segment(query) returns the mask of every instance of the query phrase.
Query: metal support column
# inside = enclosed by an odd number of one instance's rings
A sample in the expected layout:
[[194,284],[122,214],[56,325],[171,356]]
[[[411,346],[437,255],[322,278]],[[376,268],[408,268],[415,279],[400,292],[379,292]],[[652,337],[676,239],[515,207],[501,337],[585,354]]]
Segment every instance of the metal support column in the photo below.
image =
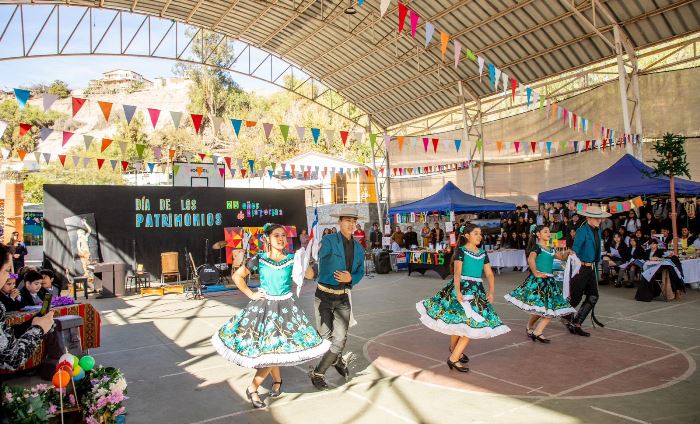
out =
[[[462,80],[458,82],[459,101],[462,113],[462,136],[467,148],[469,164],[471,194],[484,198],[486,194],[485,189],[484,160],[483,132],[481,103],[480,99],[465,86]],[[475,104],[473,109],[467,108],[466,103],[465,94],[468,95]],[[477,149],[479,152],[479,159],[476,160]],[[478,144],[483,143],[479,151]]]
[[[390,184],[389,175],[388,146],[385,145],[383,137],[381,137],[381,143],[378,139],[375,144],[371,145],[372,153],[372,161],[378,218],[378,222],[382,230],[385,220],[385,216],[388,212],[388,198]],[[368,124],[366,129],[368,136],[372,133],[372,116],[368,115]],[[383,167],[386,176],[380,177],[380,171]],[[378,155],[380,159],[379,166],[377,162]],[[387,193],[385,197],[384,193],[385,189]]]
[[[620,98],[624,124],[624,133],[642,136],[642,129],[641,110],[639,86],[638,78],[639,70],[636,52],[630,44],[628,39],[621,33],[621,29],[618,25],[614,25],[613,29],[619,76],[618,77],[619,82]],[[641,141],[640,143],[628,143],[626,147],[628,153],[633,154],[638,160],[643,160],[643,149]],[[625,59],[625,53],[628,57]]]

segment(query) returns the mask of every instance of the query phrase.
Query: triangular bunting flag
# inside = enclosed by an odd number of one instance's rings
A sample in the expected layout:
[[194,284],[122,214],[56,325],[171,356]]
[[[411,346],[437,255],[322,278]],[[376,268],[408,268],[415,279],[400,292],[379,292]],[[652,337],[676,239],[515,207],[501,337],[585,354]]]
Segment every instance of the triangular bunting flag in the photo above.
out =
[[247,161],[249,162],[248,163],[251,174],[255,172],[254,167],[255,161],[251,159]]
[[170,114],[173,125],[175,128],[179,128],[181,120],[182,114],[182,112],[176,111],[170,111]]
[[74,167],[77,167],[80,161],[80,157],[76,156],[71,156],[71,157]]
[[73,135],[73,133],[68,131],[63,131],[62,146],[63,147],[64,147]]
[[429,142],[429,138],[425,137],[422,139],[424,147],[424,152],[428,153],[427,152],[427,150]]
[[51,156],[51,153],[47,152],[48,153],[43,153],[43,156],[45,160],[46,164],[48,164],[50,160]]
[[242,178],[245,178],[246,174],[247,170],[246,172],[246,169],[240,169],[240,171]]
[[459,151],[461,144],[461,139],[455,139],[454,142],[456,151],[459,152]]
[[478,67],[479,79],[480,83],[482,80],[483,70],[485,62],[485,60],[483,57],[479,56],[477,58]]
[[83,139],[85,147],[85,150],[89,150],[90,147],[94,138],[93,136],[85,134],[84,136],[83,134]]
[[4,134],[6,130],[8,125],[6,121],[0,120],[0,136],[1,138]]
[[483,141],[480,137],[478,140],[477,138],[476,145],[477,149],[481,152],[483,149]]
[[435,29],[434,25],[430,22],[425,23],[425,43],[424,45],[426,49],[432,40],[433,34],[434,36]]
[[303,141],[304,136],[306,128],[304,127],[298,127],[297,125],[296,129],[298,137],[299,142]]
[[72,97],[72,114],[73,118],[77,114],[84,104],[86,100],[86,99],[79,98],[75,97]]
[[116,166],[118,162],[117,160],[113,159],[110,160],[110,166],[111,164],[112,171],[114,171],[116,170]]
[[98,158],[97,161],[98,170],[100,170],[102,167],[105,161],[106,160],[102,158]]
[[327,129],[329,130],[325,130],[325,141],[327,145],[329,145],[333,143],[334,139],[334,135],[335,131],[331,129]]
[[236,136],[238,137],[239,135],[242,123],[242,120],[238,119],[231,119],[231,123],[234,130]]
[[457,68],[459,64],[461,56],[461,50],[462,46],[460,42],[458,40],[454,40],[454,67]]
[[45,141],[48,137],[53,131],[51,128],[48,128],[44,127],[40,129],[40,137],[42,141]]
[[154,158],[158,161],[160,161],[162,156],[162,148],[160,147],[155,147],[153,148]]
[[364,137],[364,132],[360,131],[357,131],[353,134],[355,134],[355,138],[356,142],[362,142]]
[[263,123],[262,126],[263,124],[264,133],[267,140],[269,140],[272,128],[273,128],[273,124],[269,123]]
[[547,141],[546,143],[548,154],[552,154],[551,153],[552,142],[551,141]]
[[19,138],[21,138],[25,135],[31,130],[32,126],[31,124],[24,123],[20,123],[19,126]]
[[441,38],[441,48],[442,62],[444,63],[445,59],[445,55],[446,53],[449,40],[449,34],[445,33],[446,32],[441,32],[440,36]]
[[108,122],[111,114],[111,110],[113,105],[111,102],[98,101],[98,104],[103,114],[103,116],[106,122]]
[[377,134],[373,133],[370,133],[369,136],[370,143],[372,151],[374,151],[374,147],[376,143],[376,138]]
[[434,149],[434,153],[438,152],[437,151],[437,147],[439,142],[439,139],[435,138],[432,139],[432,144]]
[[349,133],[347,132],[349,131],[340,131],[340,134],[342,142],[343,145],[346,146],[347,141]]
[[407,6],[399,1],[398,6],[398,31],[399,33],[403,31],[405,20],[408,10]]
[[245,123],[246,128],[251,128],[256,126],[257,125],[257,121],[254,121],[246,120]]
[[58,98],[59,97],[58,95],[50,94],[44,94],[42,99],[43,103],[43,108],[44,112],[48,111],[53,104]]
[[219,173],[222,178],[225,178],[226,170],[227,169],[223,167],[219,167],[217,168],[219,172]]
[[101,152],[103,152],[111,145],[112,141],[111,139],[103,138],[102,141],[101,148]]
[[129,163],[128,161],[121,161],[121,166],[123,171],[125,172],[127,170]]
[[496,144],[498,152],[500,153],[502,148],[502,143],[504,142],[500,141],[496,141]]
[[230,170],[231,166],[231,157],[227,157],[229,156],[225,157],[224,158],[225,162],[228,169],[229,168]]
[[40,166],[41,152],[37,151],[33,152],[33,153],[35,157],[35,160],[38,166],[39,164]]
[[169,158],[170,162],[171,160],[172,162],[175,157],[176,151],[175,149],[169,149]]
[[389,6],[390,2],[390,0],[381,0],[380,5],[380,16],[383,17],[387,10]]
[[477,62],[478,59],[476,55],[471,49],[467,49],[465,55],[467,58],[469,60],[473,62]]
[[181,165],[174,164],[172,168],[173,168],[173,175],[175,176],[179,173]]
[[126,105],[126,103],[123,107],[124,112],[127,123],[129,125],[134,115],[136,110],[136,106],[130,105]]
[[511,89],[512,97],[512,101],[514,101],[515,95],[517,89],[518,83],[514,78],[511,78],[510,83],[511,81]]
[[519,151],[520,143],[519,141],[515,141],[514,144],[515,149],[516,153],[516,155]]
[[58,155],[59,159],[59,160],[62,166],[65,167],[66,154],[60,154]]
[[318,128],[310,128],[314,142],[314,144],[318,144],[318,140],[320,136],[320,129]]
[[151,108],[147,108],[153,128],[155,129],[157,124],[158,119],[160,114],[160,110],[159,109]]
[[494,64],[490,63],[488,65],[488,70],[489,78],[491,85],[492,90],[495,90],[495,68]]
[[148,166],[150,172],[153,173],[155,169],[155,166],[156,164],[152,162],[150,162],[146,165]]
[[145,144],[137,143],[135,146],[139,159],[143,159],[143,156],[146,145]]
[[532,141],[530,144],[531,148],[531,152],[534,153],[535,153],[537,144],[537,142]]
[[7,160],[11,153],[11,150],[4,147],[3,146],[0,150],[1,150],[2,158]]
[[279,126],[283,139],[286,143],[287,139],[288,141],[289,125],[284,124],[280,124]]
[[204,115],[198,114],[191,114],[191,118],[196,134],[199,134],[201,127],[203,116]]
[[[23,149],[18,149],[18,151],[17,152],[21,162],[22,161],[23,161],[27,153],[27,151]],[[65,159],[65,155],[63,155],[64,157]]]
[[398,136],[397,138],[399,150],[401,153],[405,139],[404,136]]
[[127,142],[122,142],[124,141],[120,142],[119,143],[120,150],[122,155],[125,155],[127,150]]
[[20,111],[24,110],[25,107],[30,95],[30,91],[25,89],[14,88],[14,92],[17,102],[18,102]]
[[207,155],[205,154],[207,153],[198,153],[198,157],[199,156],[201,161],[204,161]]

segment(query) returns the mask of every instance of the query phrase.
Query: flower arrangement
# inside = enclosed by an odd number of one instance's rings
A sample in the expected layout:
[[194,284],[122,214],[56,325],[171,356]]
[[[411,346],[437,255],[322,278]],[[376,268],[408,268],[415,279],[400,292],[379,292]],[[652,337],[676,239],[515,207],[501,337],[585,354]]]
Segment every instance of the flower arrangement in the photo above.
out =
[[123,402],[127,399],[126,394],[127,385],[123,373],[118,369],[111,367],[104,367],[100,366],[87,373],[85,378],[76,383],[79,392],[83,394],[80,400],[83,410],[86,424],[96,424],[100,423],[110,424],[119,422],[123,422],[123,416],[125,409]]
[[75,303],[73,298],[69,296],[53,296],[51,302],[51,306],[53,307],[57,307],[73,305]]
[[7,412],[11,418],[11,423],[30,424],[40,424],[49,422],[50,419],[56,416],[60,413],[59,407],[60,401],[59,396],[63,395],[63,404],[68,407],[73,407],[77,406],[76,398],[73,394],[67,395],[45,384],[39,384],[31,388],[13,387],[8,386],[4,388],[2,401]]
[[[73,376],[73,383],[61,389],[44,384],[40,384],[31,388],[14,387],[6,386],[2,393],[2,402],[11,422],[21,424],[43,424],[56,421],[61,413],[60,405],[62,404],[64,412],[72,411],[77,414],[79,409],[85,424],[117,424],[124,423],[125,408],[122,403],[126,400],[127,383],[122,372],[116,368],[100,366],[84,372],[84,377],[77,380]],[[74,394],[77,393],[78,400]]]

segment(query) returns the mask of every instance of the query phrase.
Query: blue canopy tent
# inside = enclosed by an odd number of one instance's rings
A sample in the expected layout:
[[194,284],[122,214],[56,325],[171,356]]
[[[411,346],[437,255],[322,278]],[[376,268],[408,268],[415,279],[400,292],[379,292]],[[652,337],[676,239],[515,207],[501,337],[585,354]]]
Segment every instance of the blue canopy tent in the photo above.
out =
[[[646,165],[628,153],[606,170],[590,178],[575,184],[540,193],[538,199],[540,203],[563,202],[570,200],[601,200],[646,195],[662,195],[670,193],[669,179],[665,177],[650,176],[653,172],[652,168]],[[677,194],[689,196],[700,195],[700,183],[683,179],[675,178],[675,190]]]
[[389,214],[434,211],[453,211],[456,213],[468,213],[500,211],[511,211],[516,209],[515,204],[494,201],[473,196],[463,192],[451,182],[449,182],[436,193],[423,199],[413,202],[390,208]]

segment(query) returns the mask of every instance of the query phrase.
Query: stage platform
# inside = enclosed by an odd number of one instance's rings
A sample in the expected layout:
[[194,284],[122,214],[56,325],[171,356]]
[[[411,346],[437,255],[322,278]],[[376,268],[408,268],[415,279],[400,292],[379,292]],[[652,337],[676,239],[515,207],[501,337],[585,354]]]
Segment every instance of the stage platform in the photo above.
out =
[[[590,339],[572,335],[558,322],[552,322],[545,334],[553,340],[549,346],[527,340],[524,329],[527,315],[504,301],[503,294],[520,283],[526,274],[506,271],[497,278],[495,309],[513,331],[491,340],[473,341],[469,349],[471,373],[465,374],[447,370],[448,337],[428,330],[418,323],[415,302],[436,292],[444,283],[433,275],[388,274],[364,280],[353,292],[355,316],[359,324],[350,331],[347,348],[357,354],[353,378],[346,385],[332,368],[328,374],[333,390],[317,393],[306,376],[310,363],[283,369],[284,393],[279,399],[267,399],[269,408],[254,411],[244,395],[254,371],[229,364],[214,351],[209,337],[248,301],[239,291],[218,293],[201,301],[185,300],[184,295],[96,300],[91,301],[103,314],[103,347],[93,352],[99,363],[123,368],[129,382],[128,418],[129,423],[171,422],[176,423],[437,423],[460,422],[499,423],[700,423],[697,395],[700,384],[695,362],[700,356],[700,291],[688,292],[681,302],[634,302],[634,290],[603,286],[597,314],[607,327],[590,329]],[[303,288],[301,304],[309,317],[313,317],[313,283]]]

